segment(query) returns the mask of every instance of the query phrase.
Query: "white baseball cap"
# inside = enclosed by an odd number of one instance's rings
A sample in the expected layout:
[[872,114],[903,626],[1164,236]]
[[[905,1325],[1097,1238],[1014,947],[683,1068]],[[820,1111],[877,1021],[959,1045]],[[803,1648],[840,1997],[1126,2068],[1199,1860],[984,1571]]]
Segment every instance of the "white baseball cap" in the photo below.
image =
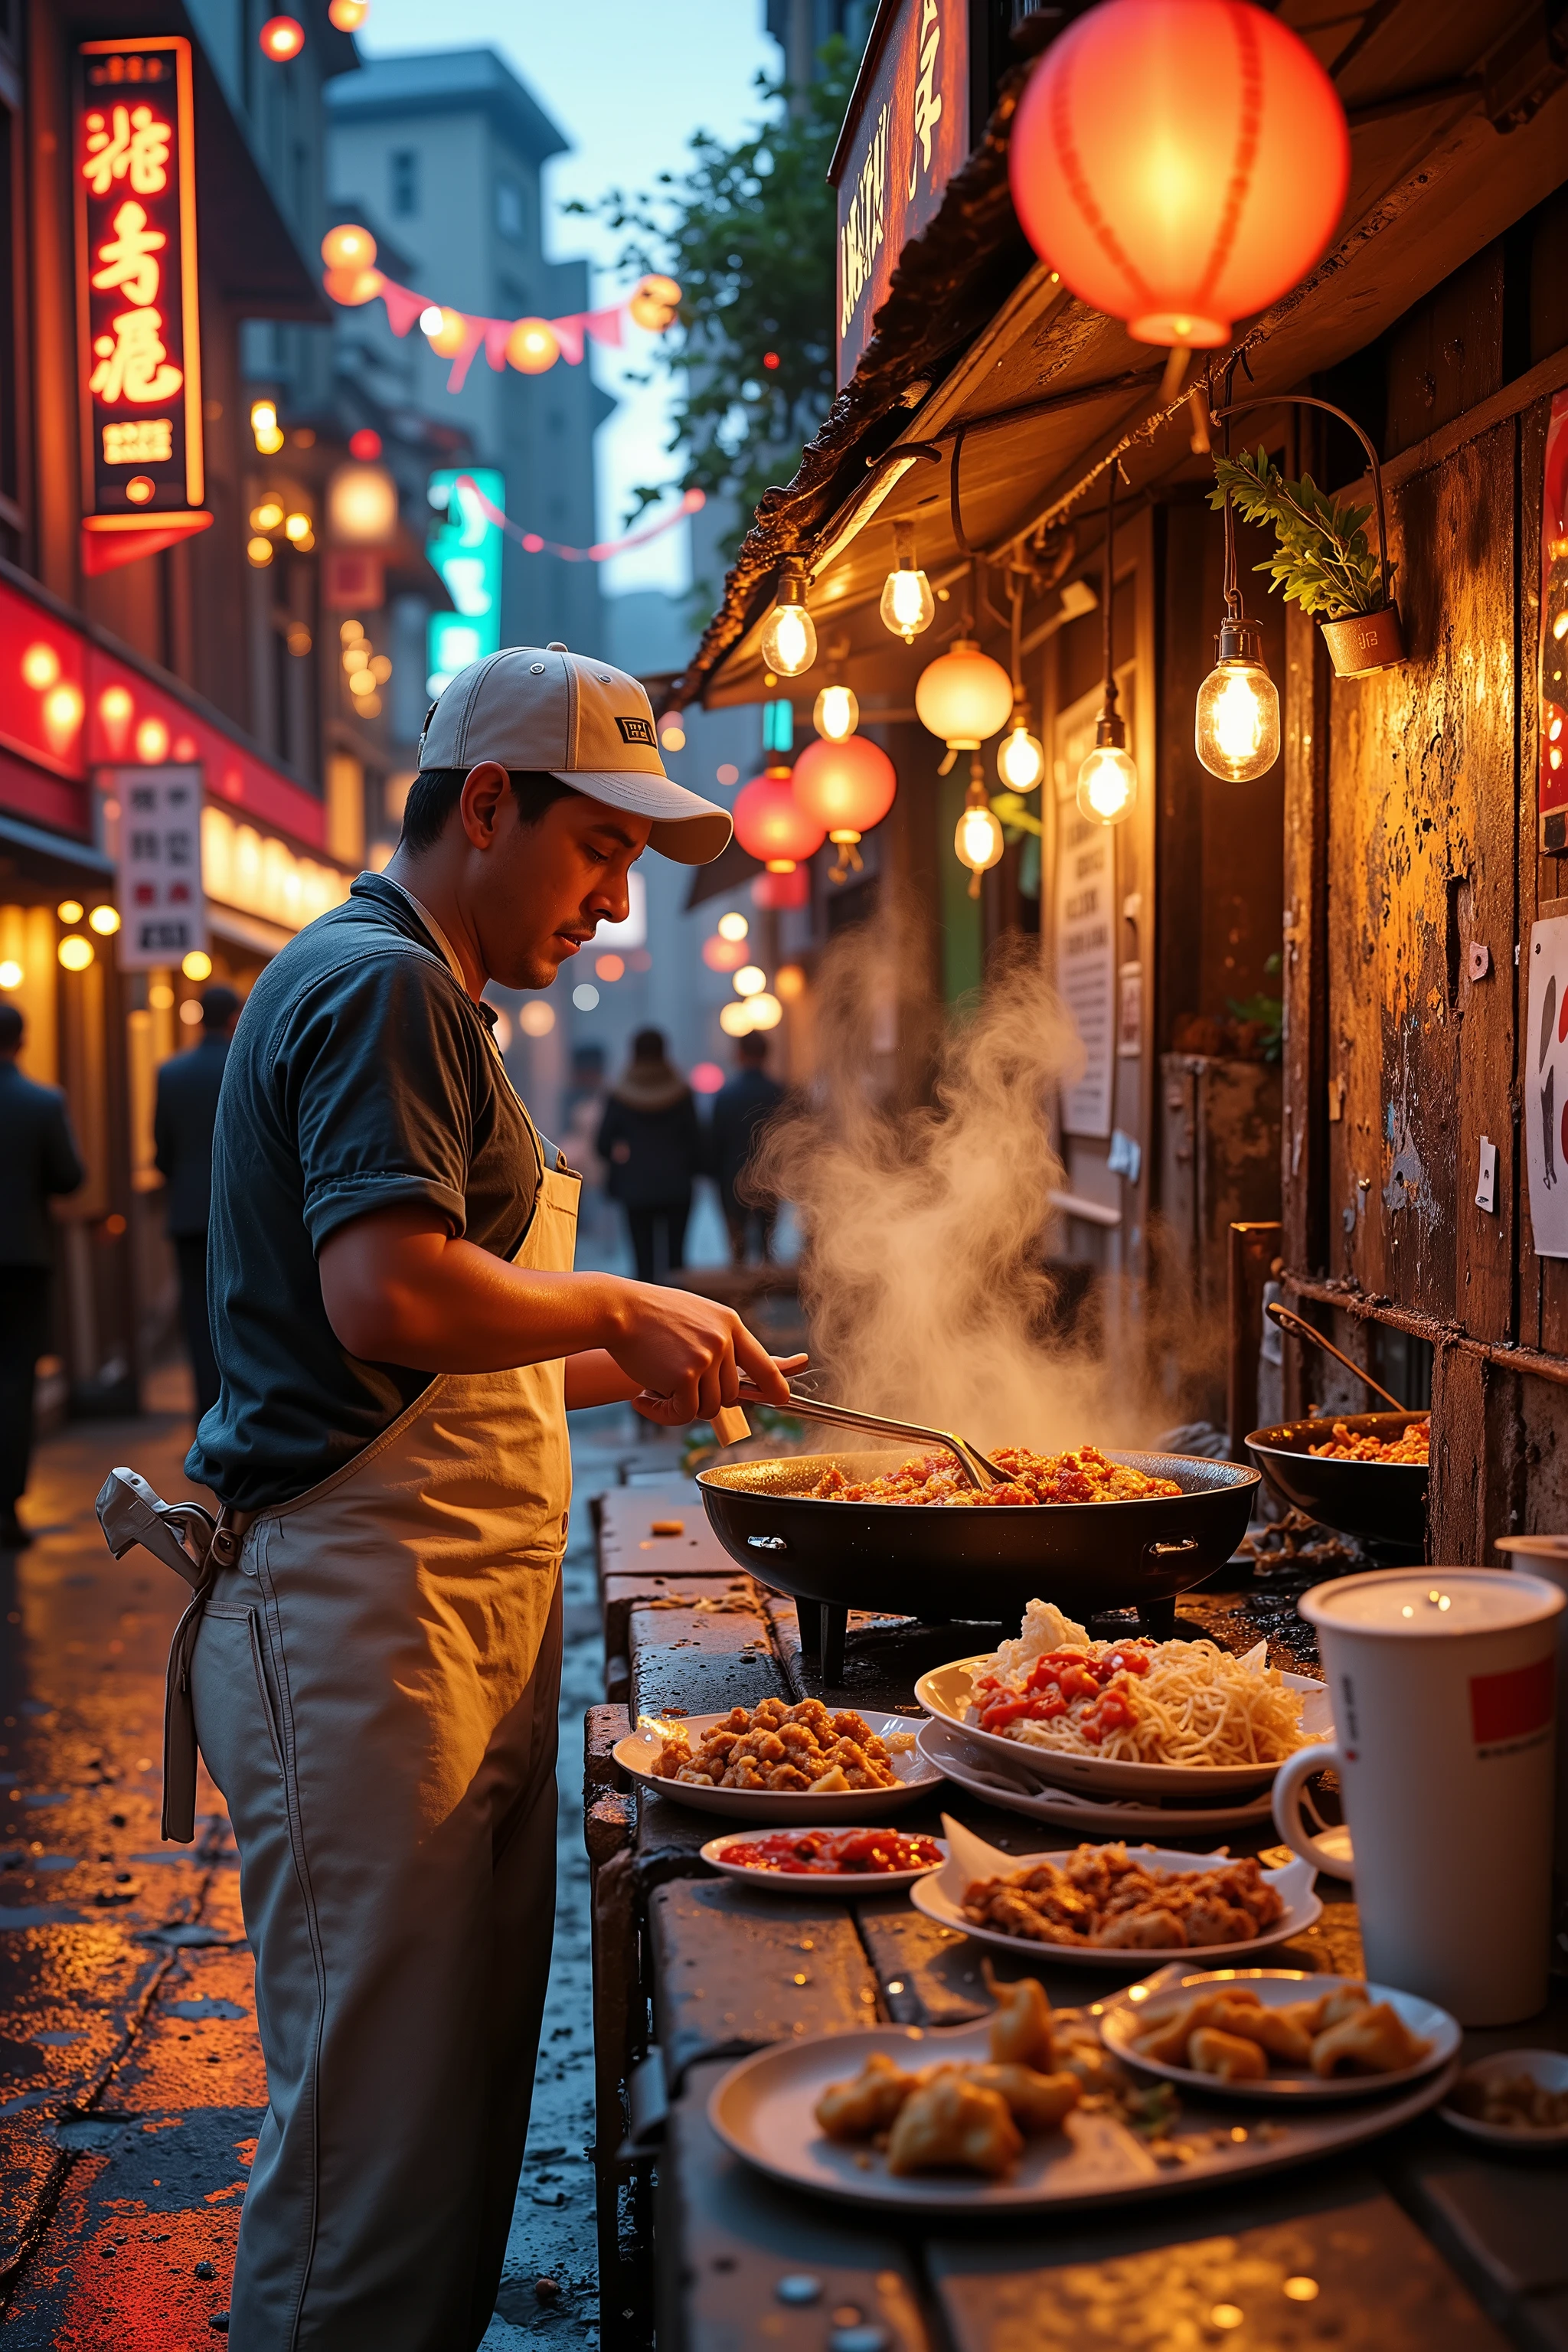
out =
[[548,773],[590,798],[653,820],[649,845],[674,862],[693,866],[710,863],[727,846],[733,830],[729,812],[673,782],[663,770],[651,706],[640,681],[607,664],[552,645],[503,649],[458,671],[431,707],[417,751],[420,769],[470,769],[490,760],[512,771]]

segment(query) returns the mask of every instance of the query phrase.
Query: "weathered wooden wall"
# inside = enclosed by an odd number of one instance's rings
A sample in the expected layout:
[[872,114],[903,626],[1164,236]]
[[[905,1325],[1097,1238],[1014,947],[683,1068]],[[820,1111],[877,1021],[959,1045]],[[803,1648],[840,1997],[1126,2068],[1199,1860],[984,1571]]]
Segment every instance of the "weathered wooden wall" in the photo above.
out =
[[[1515,954],[1538,913],[1568,911],[1568,861],[1537,857],[1534,800],[1540,502],[1547,397],[1508,415],[1484,403],[1468,436],[1461,417],[1435,462],[1396,465],[1391,478],[1391,528],[1409,660],[1365,680],[1331,680],[1315,626],[1293,616],[1286,671],[1286,976],[1288,1019],[1283,1183],[1286,1262],[1322,1320],[1364,1362],[1379,1321],[1431,1341],[1435,1424],[1430,1537],[1434,1559],[1489,1560],[1499,1533],[1568,1526],[1568,1262],[1537,1260],[1531,1244],[1516,1053],[1528,976]],[[1481,1137],[1500,1153],[1496,1213],[1475,1205]],[[1322,1382],[1293,1366],[1291,1405]],[[1485,976],[1472,976],[1471,946],[1489,950]]]

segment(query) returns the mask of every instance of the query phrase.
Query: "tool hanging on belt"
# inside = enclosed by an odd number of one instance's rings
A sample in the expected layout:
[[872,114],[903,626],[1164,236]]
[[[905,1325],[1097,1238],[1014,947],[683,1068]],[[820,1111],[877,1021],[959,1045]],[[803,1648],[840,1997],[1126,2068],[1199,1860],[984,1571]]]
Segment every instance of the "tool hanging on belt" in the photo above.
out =
[[121,1465],[111,1470],[97,1497],[95,1509],[108,1545],[116,1560],[139,1543],[193,1587],[193,1597],[176,1626],[166,1673],[162,1835],[166,1842],[194,1842],[196,1775],[196,1744],[190,1689],[190,1660],[216,1570],[234,1564],[248,1517],[223,1506],[216,1516],[195,1502],[169,1504],[136,1471]]

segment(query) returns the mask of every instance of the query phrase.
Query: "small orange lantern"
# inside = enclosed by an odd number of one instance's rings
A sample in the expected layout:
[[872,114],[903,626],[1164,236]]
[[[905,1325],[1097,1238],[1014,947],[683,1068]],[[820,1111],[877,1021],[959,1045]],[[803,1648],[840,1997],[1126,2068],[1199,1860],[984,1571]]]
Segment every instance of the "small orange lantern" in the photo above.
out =
[[512,329],[505,347],[507,360],[516,370],[526,374],[542,373],[552,366],[560,355],[560,344],[552,328],[543,318],[529,317],[519,320]]
[[627,301],[628,311],[635,323],[649,331],[663,331],[673,322],[678,313],[683,289],[672,278],[658,274],[648,274],[639,283]]
[[305,46],[305,32],[298,20],[285,14],[268,18],[259,30],[258,42],[264,55],[274,62],[288,62],[299,55]]

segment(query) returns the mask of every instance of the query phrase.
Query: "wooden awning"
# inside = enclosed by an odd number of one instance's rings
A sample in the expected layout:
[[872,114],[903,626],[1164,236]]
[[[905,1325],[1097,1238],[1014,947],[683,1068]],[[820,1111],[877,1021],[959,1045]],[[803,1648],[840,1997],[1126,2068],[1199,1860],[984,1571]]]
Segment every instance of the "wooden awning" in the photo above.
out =
[[[906,247],[868,350],[788,488],[766,494],[691,667],[668,691],[667,704],[749,702],[769,694],[757,645],[782,557],[803,553],[813,566],[811,604],[825,655],[839,654],[870,717],[907,717],[921,659],[881,627],[876,606],[893,556],[893,521],[913,521],[920,562],[935,585],[962,597],[971,548],[993,552],[1072,522],[1095,499],[1113,448],[1132,488],[1208,475],[1209,458],[1193,454],[1186,388],[1199,372],[1195,362],[1172,397],[1163,393],[1165,357],[1067,294],[1023,245],[1006,190],[1006,146],[1024,74],[1011,75],[983,139],[924,234]],[[1351,120],[1352,186],[1336,240],[1313,273],[1213,357],[1216,380],[1232,359],[1245,359],[1252,386],[1237,371],[1237,394],[1288,390],[1359,350],[1568,177],[1568,84],[1528,111],[1548,64],[1499,47],[1517,11],[1470,0],[1407,0],[1327,13],[1321,0],[1286,0],[1279,12],[1331,70]]]

